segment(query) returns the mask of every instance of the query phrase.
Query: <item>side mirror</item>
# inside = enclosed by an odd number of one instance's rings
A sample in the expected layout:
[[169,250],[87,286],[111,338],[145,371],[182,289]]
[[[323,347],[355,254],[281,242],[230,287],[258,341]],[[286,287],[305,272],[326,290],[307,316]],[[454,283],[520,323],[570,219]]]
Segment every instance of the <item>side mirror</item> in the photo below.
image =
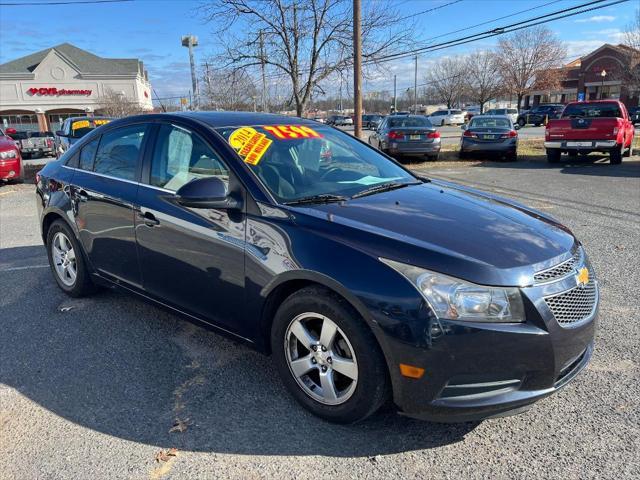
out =
[[207,177],[193,180],[181,187],[176,193],[178,203],[186,207],[194,208],[213,209],[238,210],[242,209],[242,201],[235,198],[227,193],[226,185],[219,177]]
[[467,126],[468,125],[464,124],[460,126],[461,130],[463,130],[463,131],[467,129]]
[[56,136],[63,137],[67,137],[67,135],[63,132],[65,131],[59,130],[55,132]]

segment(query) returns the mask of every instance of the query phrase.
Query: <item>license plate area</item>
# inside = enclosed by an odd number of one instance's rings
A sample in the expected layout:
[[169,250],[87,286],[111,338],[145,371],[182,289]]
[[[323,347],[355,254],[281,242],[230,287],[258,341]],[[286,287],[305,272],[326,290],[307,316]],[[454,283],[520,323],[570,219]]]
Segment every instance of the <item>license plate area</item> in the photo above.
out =
[[485,134],[484,136],[483,134],[483,139],[488,140],[492,140],[497,138],[497,136],[493,134]]
[[583,142],[577,141],[579,142],[567,142],[567,147],[591,147],[593,146],[593,142],[589,141],[581,141]]
[[421,139],[421,135],[417,134],[419,135],[414,134],[413,135],[409,135],[409,139],[412,140],[419,140]]

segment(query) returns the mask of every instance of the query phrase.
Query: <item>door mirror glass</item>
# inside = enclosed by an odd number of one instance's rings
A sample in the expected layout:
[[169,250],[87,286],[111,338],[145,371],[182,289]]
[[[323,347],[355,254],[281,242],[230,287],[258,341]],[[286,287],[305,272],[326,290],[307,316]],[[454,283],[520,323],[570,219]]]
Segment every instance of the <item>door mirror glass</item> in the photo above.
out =
[[467,129],[467,125],[464,124],[460,126],[461,130],[463,130],[463,131]]
[[237,210],[241,209],[241,201],[228,194],[226,184],[219,177],[206,177],[193,180],[181,187],[176,193],[178,203],[186,207],[197,208]]
[[56,135],[60,137],[67,137],[67,135],[63,132],[65,131],[59,130],[57,132],[56,130]]

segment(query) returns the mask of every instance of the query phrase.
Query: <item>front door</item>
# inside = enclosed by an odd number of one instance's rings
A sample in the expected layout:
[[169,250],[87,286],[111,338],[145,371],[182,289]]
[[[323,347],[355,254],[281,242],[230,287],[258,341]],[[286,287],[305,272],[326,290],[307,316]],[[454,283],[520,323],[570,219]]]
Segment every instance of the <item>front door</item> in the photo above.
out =
[[142,284],[137,258],[134,224],[134,210],[137,194],[141,155],[147,124],[138,124],[106,131],[99,139],[94,140],[82,148],[78,166],[73,178],[72,195],[74,202],[75,219],[81,241],[92,265],[100,274],[116,282],[124,281],[138,287]]
[[245,214],[238,212],[231,212],[221,209],[195,209],[183,207],[177,203],[175,193],[181,186],[194,179],[210,176],[219,176],[227,185],[228,191],[240,191],[240,186],[218,154],[197,134],[186,128],[170,124],[160,124],[150,162],[148,177],[140,186],[138,194],[139,211],[136,216],[136,234],[144,289],[158,300],[209,321],[241,335],[246,334],[246,324],[241,320],[244,295],[244,268]]

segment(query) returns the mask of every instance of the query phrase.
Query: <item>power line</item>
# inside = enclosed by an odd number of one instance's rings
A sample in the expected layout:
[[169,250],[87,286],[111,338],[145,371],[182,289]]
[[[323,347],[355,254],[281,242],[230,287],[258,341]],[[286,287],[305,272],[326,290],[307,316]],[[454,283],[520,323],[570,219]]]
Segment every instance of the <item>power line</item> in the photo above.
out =
[[80,0],[76,1],[54,1],[50,2],[38,1],[34,2],[6,3],[0,3],[0,6],[46,6],[50,5],[54,6],[61,5],[68,5],[91,4],[120,3],[128,2],[132,2],[135,0]]
[[[408,15],[399,18],[395,20],[396,22],[411,18],[444,8],[448,6],[456,4],[461,2],[464,0],[455,0],[448,3],[435,7]],[[559,1],[561,0],[557,0],[555,1]]]

